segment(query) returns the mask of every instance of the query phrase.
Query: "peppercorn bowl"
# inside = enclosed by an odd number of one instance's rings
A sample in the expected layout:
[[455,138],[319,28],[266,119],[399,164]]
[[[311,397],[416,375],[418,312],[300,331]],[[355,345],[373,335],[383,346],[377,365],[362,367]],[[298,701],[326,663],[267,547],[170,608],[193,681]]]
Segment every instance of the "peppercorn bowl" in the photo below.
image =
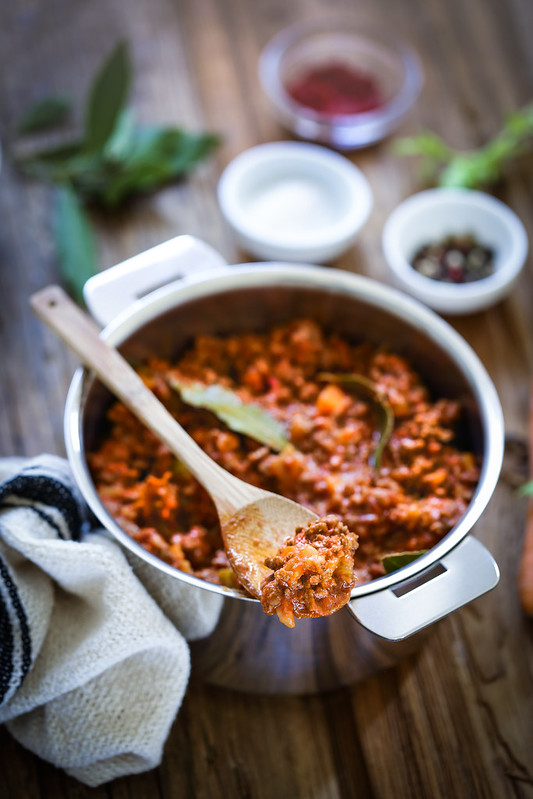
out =
[[382,233],[382,247],[394,284],[442,314],[457,315],[478,312],[498,302],[512,290],[526,259],[528,248],[528,239],[522,222],[508,206],[490,195],[470,189],[436,188],[413,195],[398,206],[387,219]]
[[412,105],[419,93],[422,83],[422,71],[416,54],[403,44],[383,34],[360,26],[350,18],[311,21],[293,25],[281,31],[265,46],[259,61],[260,82],[280,122],[300,138],[320,142],[339,149],[356,149],[376,143],[395,129]]

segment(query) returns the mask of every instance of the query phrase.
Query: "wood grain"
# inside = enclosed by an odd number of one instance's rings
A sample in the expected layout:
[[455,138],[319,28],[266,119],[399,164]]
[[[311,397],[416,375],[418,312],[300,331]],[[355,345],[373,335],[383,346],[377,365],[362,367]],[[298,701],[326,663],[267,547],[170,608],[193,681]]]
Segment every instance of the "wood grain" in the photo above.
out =
[[[515,495],[517,468],[507,468],[476,533],[497,558],[502,574],[499,588],[438,624],[425,648],[399,666],[348,688],[319,696],[283,698],[232,693],[193,681],[166,745],[164,761],[157,770],[90,790],[25,750],[0,729],[0,796],[54,799],[174,797],[257,799],[433,798],[525,799],[533,795],[533,626],[520,612],[516,584],[526,503]],[[52,190],[21,179],[10,162],[9,146],[17,119],[30,103],[51,93],[71,93],[80,101],[73,127],[81,121],[81,101],[97,66],[119,37],[131,40],[136,71],[133,101],[138,118],[220,130],[225,140],[216,155],[188,178],[112,217],[94,216],[102,269],[182,231],[201,236],[231,261],[241,258],[218,211],[215,189],[222,168],[240,151],[259,142],[289,137],[274,120],[259,86],[256,69],[260,50],[273,33],[296,20],[356,9],[351,0],[256,0],[128,0],[92,0],[91,4],[58,0],[15,0],[0,6],[0,136],[5,150],[0,181],[0,406],[0,455],[31,455],[46,451],[63,454],[62,407],[76,358],[31,315],[28,295],[58,278],[50,233]],[[506,113],[533,98],[533,7],[529,0],[359,0],[356,11],[406,38],[419,52],[427,79],[420,99],[400,133],[430,127],[458,147],[475,147],[497,132]],[[508,435],[525,442],[533,355],[533,263],[531,257],[511,297],[485,313],[449,320],[479,353],[500,392]],[[375,193],[375,208],[357,243],[336,265],[386,282],[388,278],[380,247],[381,227],[394,205],[421,186],[413,163],[396,158],[387,142],[350,156],[368,175]],[[533,240],[533,159],[516,164],[496,193],[519,214]]]

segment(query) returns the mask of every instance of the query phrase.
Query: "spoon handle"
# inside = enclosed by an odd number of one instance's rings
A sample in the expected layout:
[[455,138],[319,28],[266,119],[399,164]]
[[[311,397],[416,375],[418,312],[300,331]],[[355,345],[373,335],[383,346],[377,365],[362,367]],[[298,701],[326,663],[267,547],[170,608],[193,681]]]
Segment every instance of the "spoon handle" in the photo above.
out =
[[218,465],[200,448],[163,405],[119,352],[99,336],[99,331],[92,319],[77,306],[59,286],[50,286],[33,295],[29,300],[33,310],[78,356],[84,364],[94,372],[103,384],[129,408],[186,466],[212,497],[221,519],[231,516],[238,509],[262,497],[265,492],[238,479]]

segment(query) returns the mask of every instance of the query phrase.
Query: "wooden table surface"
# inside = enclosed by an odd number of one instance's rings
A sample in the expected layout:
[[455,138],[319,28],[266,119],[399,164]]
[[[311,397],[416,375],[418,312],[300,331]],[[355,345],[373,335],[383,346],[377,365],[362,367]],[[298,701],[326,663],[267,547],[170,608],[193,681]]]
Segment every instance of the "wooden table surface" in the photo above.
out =
[[[450,320],[475,348],[495,382],[503,404],[509,447],[499,485],[475,532],[494,554],[501,568],[501,582],[494,591],[435,625],[429,641],[416,656],[359,684],[319,696],[283,698],[234,693],[204,685],[191,685],[166,745],[163,762],[157,770],[90,790],[25,750],[0,729],[0,796],[5,797],[132,797],[236,797],[240,799],[374,797],[533,797],[533,626],[521,613],[515,589],[526,507],[514,492],[524,475],[533,335],[533,261],[531,257],[512,295],[487,312]],[[176,123],[223,133],[222,148],[187,180],[138,203],[115,217],[95,217],[101,269],[177,234],[193,233],[215,246],[231,263],[241,260],[218,209],[214,187],[228,160],[254,144],[291,137],[274,122],[258,83],[256,64],[263,45],[288,23],[354,7],[348,0],[149,0],[13,0],[0,6],[0,127],[5,145],[23,109],[49,93],[69,93],[81,100],[99,63],[120,37],[131,41],[136,77],[132,101],[140,120]],[[425,72],[424,92],[401,130],[406,133],[429,127],[458,147],[476,147],[497,132],[505,114],[533,98],[533,4],[525,0],[361,0],[356,5],[370,19],[406,38],[419,52]],[[61,411],[76,359],[29,313],[28,294],[58,278],[51,236],[50,188],[20,179],[5,153],[0,182],[0,455],[64,454]],[[398,202],[421,187],[414,163],[397,158],[386,143],[352,155],[369,178],[375,194],[375,209],[357,244],[335,265],[387,281],[380,245],[381,225]],[[519,214],[533,240],[533,161],[530,157],[513,170],[496,194]]]

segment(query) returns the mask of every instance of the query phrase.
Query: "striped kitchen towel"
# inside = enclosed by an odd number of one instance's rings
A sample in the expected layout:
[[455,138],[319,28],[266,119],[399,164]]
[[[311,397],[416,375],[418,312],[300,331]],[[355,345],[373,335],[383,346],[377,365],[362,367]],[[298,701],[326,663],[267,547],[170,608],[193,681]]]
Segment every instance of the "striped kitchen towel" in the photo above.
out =
[[[122,775],[136,773],[152,768],[160,762],[164,742],[182,700],[189,677],[189,649],[186,641],[133,573],[119,547],[100,532],[89,532],[86,511],[64,460],[53,456],[42,456],[31,461],[8,459],[0,461],[0,723],[5,723],[13,736],[27,748],[92,787]],[[207,625],[200,619],[200,632]]]

